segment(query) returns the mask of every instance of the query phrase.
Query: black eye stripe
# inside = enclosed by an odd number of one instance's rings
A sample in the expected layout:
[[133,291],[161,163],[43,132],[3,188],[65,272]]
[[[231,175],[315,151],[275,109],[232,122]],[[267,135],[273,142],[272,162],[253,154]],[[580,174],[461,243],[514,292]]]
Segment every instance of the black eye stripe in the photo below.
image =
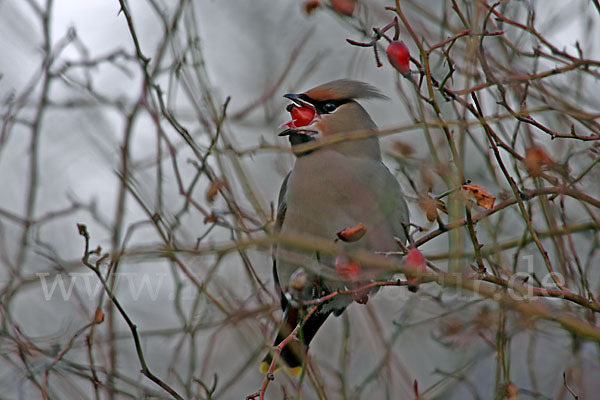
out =
[[309,97],[304,94],[297,96],[305,101],[310,103],[314,105],[316,110],[318,114],[328,114],[335,111],[338,107],[342,105],[351,101],[352,100],[346,99],[342,99],[319,101],[315,100]]

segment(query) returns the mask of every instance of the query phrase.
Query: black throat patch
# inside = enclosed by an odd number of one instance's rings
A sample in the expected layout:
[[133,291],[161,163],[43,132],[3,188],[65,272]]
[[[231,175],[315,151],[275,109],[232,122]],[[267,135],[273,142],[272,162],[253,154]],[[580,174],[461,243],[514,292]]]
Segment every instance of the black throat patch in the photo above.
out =
[[297,145],[306,143],[311,142],[315,140],[312,136],[304,133],[294,132],[289,134],[289,141],[292,147],[292,152],[298,157],[300,157],[311,153],[315,150],[309,150],[301,152],[294,151],[294,147]]

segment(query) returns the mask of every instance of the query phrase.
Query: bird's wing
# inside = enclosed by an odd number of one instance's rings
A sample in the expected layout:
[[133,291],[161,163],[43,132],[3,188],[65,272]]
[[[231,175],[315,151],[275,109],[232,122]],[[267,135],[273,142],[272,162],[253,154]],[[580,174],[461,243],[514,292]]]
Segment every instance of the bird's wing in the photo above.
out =
[[[281,358],[289,368],[290,373],[296,376],[300,373],[304,360],[304,356],[307,350],[308,345],[320,327],[328,317],[329,313],[314,313],[309,319],[304,322],[298,333],[299,341],[292,341],[284,347],[280,354]],[[284,293],[278,276],[276,255],[277,251],[277,245],[274,245],[272,250],[273,268],[273,274],[276,291],[280,297],[282,310],[284,310],[284,320],[279,330],[274,343],[275,346],[282,342],[292,331],[298,324],[299,310],[289,305]],[[283,181],[278,200],[278,205],[275,226],[275,232],[278,233],[282,226],[287,210],[287,201],[286,196],[288,179],[291,173],[291,171]],[[272,360],[272,354],[267,352],[260,366],[260,371],[263,373],[267,372]]]
[[[286,199],[287,185],[291,172],[285,177],[285,178],[280,189],[278,200],[277,212],[274,230],[278,234],[284,221],[287,209],[287,203]],[[285,310],[287,306],[287,301],[284,295],[278,275],[276,255],[278,246],[276,243],[272,249],[272,253],[273,275],[276,292],[280,298],[282,310]]]

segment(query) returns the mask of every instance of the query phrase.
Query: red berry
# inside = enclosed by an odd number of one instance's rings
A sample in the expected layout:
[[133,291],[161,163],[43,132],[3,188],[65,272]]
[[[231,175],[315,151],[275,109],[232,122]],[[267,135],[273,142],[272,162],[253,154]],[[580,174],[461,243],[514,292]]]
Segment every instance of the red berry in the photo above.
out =
[[312,108],[293,106],[290,111],[291,116],[292,120],[285,123],[280,126],[286,126],[291,129],[292,129],[308,125],[313,122],[315,116],[315,112]]
[[411,267],[417,270],[426,270],[426,260],[422,253],[416,248],[412,248],[408,253],[405,261],[406,265]]
[[401,41],[393,41],[388,47],[386,52],[388,57],[389,62],[391,63],[394,68],[404,75],[408,74],[410,71],[409,63],[410,59],[410,55],[408,47]]
[[[426,271],[426,260],[422,253],[416,248],[412,248],[408,253],[405,260],[405,265],[417,271],[424,272]],[[416,292],[418,285],[420,281],[419,277],[416,277],[409,273],[405,273],[408,283],[408,289],[413,292]]]
[[297,128],[298,127],[309,125],[313,120],[316,112],[312,109],[304,107],[293,107],[290,112],[293,120]]
[[331,0],[331,6],[334,10],[343,15],[348,16],[352,16],[355,10],[356,4],[356,0]]
[[335,263],[336,271],[341,277],[350,281],[356,280],[359,276],[361,272],[361,265],[357,262],[352,260],[345,256],[341,255],[336,257]]
[[360,223],[355,226],[345,228],[336,233],[337,237],[341,240],[345,242],[354,242],[360,240],[365,234],[367,229],[366,224]]

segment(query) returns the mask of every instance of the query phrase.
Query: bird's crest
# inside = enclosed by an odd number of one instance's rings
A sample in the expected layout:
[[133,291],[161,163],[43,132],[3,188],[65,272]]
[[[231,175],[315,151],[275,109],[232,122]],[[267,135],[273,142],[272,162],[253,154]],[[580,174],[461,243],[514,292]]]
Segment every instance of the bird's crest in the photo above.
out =
[[377,89],[371,85],[363,82],[346,79],[341,79],[329,82],[308,90],[304,94],[310,98],[317,101],[349,99],[368,98],[373,98],[388,99],[388,97],[383,94]]

